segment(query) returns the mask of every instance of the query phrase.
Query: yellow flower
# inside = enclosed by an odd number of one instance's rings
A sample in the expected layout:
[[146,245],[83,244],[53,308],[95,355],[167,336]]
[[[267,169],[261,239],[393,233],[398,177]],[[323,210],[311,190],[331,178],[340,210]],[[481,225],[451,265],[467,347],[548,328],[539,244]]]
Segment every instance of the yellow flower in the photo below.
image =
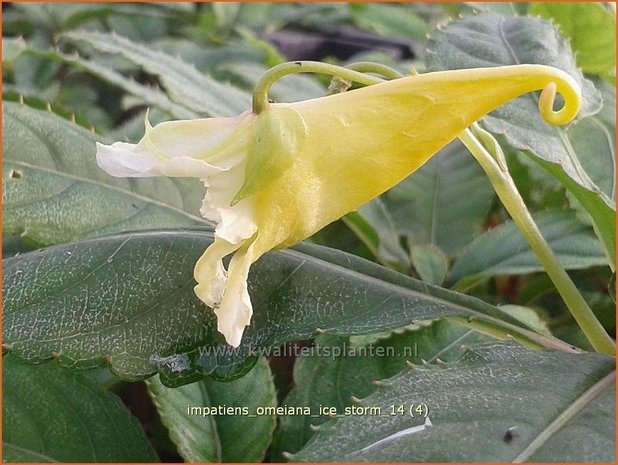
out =
[[[252,306],[247,287],[248,268],[265,252],[295,244],[392,187],[417,169],[476,120],[513,98],[532,91],[545,89],[539,102],[541,113],[550,122],[563,124],[573,119],[579,109],[581,98],[579,88],[570,76],[556,69],[539,65],[521,65],[508,67],[448,71],[406,77],[331,96],[289,104],[270,104],[259,114],[248,112],[237,117],[165,122],[153,128],[146,120],[146,134],[137,145],[117,142],[110,146],[97,144],[97,160],[100,167],[113,176],[188,176],[201,178],[207,188],[201,211],[203,216],[217,223],[214,242],[195,265],[196,295],[214,310],[218,318],[218,328],[230,345],[237,347],[252,315]],[[552,107],[556,90],[564,96],[565,106],[555,113]],[[227,271],[221,259],[234,252]]]

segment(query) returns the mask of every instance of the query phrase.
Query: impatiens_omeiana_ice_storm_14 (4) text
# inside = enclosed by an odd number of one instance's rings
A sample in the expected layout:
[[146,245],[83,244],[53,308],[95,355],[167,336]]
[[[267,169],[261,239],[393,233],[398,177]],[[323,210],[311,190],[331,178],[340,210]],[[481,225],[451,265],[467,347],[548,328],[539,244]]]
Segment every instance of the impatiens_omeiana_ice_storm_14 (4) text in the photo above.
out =
[[[540,90],[539,109],[544,119],[551,124],[566,124],[576,116],[582,103],[579,87],[569,75],[555,68],[542,65],[519,65],[425,73],[388,80],[374,78],[360,72],[314,62],[297,62],[280,65],[269,72],[255,90],[252,109],[236,117],[212,118],[164,122],[153,127],[146,118],[146,135],[136,144],[116,142],[111,145],[97,144],[97,163],[104,171],[115,177],[148,177],[152,176],[197,177],[203,181],[206,192],[200,212],[202,216],[216,223],[215,239],[194,266],[195,294],[217,314],[218,329],[230,346],[239,347],[245,327],[251,322],[252,304],[248,291],[247,280],[251,265],[266,252],[295,244],[391,188],[417,169],[480,118],[505,103],[523,94]],[[320,72],[359,82],[364,87],[295,103],[270,103],[267,96],[269,87],[275,80],[288,73],[301,71]],[[560,110],[553,109],[556,92],[562,95],[564,102]],[[226,270],[222,259],[233,253]]]

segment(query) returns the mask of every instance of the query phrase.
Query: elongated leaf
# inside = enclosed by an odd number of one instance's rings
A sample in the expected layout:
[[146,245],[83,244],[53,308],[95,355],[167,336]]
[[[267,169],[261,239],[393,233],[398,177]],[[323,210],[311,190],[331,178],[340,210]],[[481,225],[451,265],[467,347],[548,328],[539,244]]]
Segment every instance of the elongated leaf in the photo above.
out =
[[[535,18],[504,17],[493,14],[484,14],[450,24],[444,31],[435,33],[428,47],[428,64],[433,69],[453,69],[533,63],[555,66],[569,73],[581,85],[583,96],[582,118],[597,112],[601,109],[601,96],[590,81],[586,80],[576,66],[570,47],[551,24]],[[592,154],[576,145],[567,127],[552,126],[542,120],[537,108],[538,97],[534,94],[529,94],[510,103],[493,112],[483,120],[483,124],[490,132],[500,135],[514,150],[522,150],[546,167],[575,194],[583,189],[589,191],[583,204],[593,220],[596,231],[603,243],[613,267],[615,260],[615,225],[606,218],[615,218],[615,204],[607,193],[601,192],[584,169],[580,160]],[[604,135],[595,142],[603,146],[607,143]]]
[[3,235],[19,235],[44,245],[64,242],[98,234],[135,229],[198,224],[209,224],[197,215],[203,192],[197,180],[183,180],[164,178],[136,180],[112,178],[97,167],[95,159],[95,135],[49,112],[34,110],[24,105],[6,102],[3,106]]
[[389,191],[383,198],[401,234],[410,238],[411,244],[434,244],[450,256],[456,255],[480,231],[489,211],[495,194],[480,167],[459,141],[455,141],[446,147],[415,173]]
[[[542,266],[514,222],[508,222],[478,237],[457,260],[451,269],[450,280],[456,282],[465,277],[469,279],[473,277],[497,275],[520,274],[543,271]],[[607,265],[605,254],[591,228],[578,222],[574,214],[561,212],[539,214],[534,219],[548,243],[566,269],[579,269],[595,266]]]
[[[378,392],[364,399],[358,407],[375,408],[364,415],[346,416],[341,411],[338,419],[324,426],[307,446],[291,459],[296,462],[348,461],[403,462],[413,457],[418,462],[546,461],[567,462],[590,461],[614,462],[615,458],[615,359],[599,354],[570,355],[548,352],[534,352],[518,345],[494,344],[470,350],[456,363],[448,364],[444,368],[418,367],[384,382]],[[390,415],[392,406],[404,405],[405,415]]]
[[113,70],[94,61],[87,60],[81,57],[77,54],[70,55],[64,54],[58,51],[50,52],[45,52],[34,49],[29,49],[27,53],[40,57],[55,61],[59,61],[70,64],[74,67],[92,74],[107,82],[123,89],[131,95],[140,99],[147,105],[151,106],[155,106],[170,113],[175,119],[189,119],[198,117],[197,113],[183,106],[172,102],[161,90],[143,85]]
[[[333,334],[362,334],[402,327],[416,320],[455,315],[479,323],[486,322],[515,337],[537,338],[522,329],[519,322],[500,310],[479,300],[426,284],[344,253],[316,246],[301,245],[296,248],[269,254],[253,266],[250,278],[250,291],[254,307],[253,319],[238,349],[231,349],[216,330],[215,316],[194,294],[193,266],[212,239],[212,233],[195,230],[171,230],[116,235],[48,248],[6,259],[3,263],[3,342],[5,347],[24,360],[37,363],[55,357],[63,366],[89,368],[107,362],[117,375],[130,379],[145,378],[159,371],[165,384],[184,384],[211,373],[220,378],[238,376],[247,370],[255,360],[251,353],[260,354],[287,341],[313,337],[319,330]],[[557,344],[543,337],[538,343]]]
[[170,435],[184,459],[189,462],[261,462],[270,442],[276,419],[273,413],[266,414],[258,409],[277,406],[275,390],[269,365],[262,357],[249,373],[240,379],[226,383],[222,383],[209,379],[177,388],[166,388],[156,376],[147,381],[150,394],[158,410],[164,424],[170,430]]
[[316,338],[314,352],[311,356],[300,357],[296,362],[294,368],[295,387],[284,400],[283,404],[296,407],[310,407],[312,416],[285,415],[281,417],[276,446],[277,450],[292,453],[297,452],[313,435],[312,428],[328,420],[327,415],[320,415],[320,406],[334,407],[339,411],[353,404],[351,396],[362,398],[375,391],[377,387],[373,381],[391,377],[404,370],[407,362],[420,363],[425,360],[431,364],[438,359],[445,361],[459,358],[462,346],[475,344],[488,338],[472,330],[441,320],[428,325],[421,325],[415,330],[409,329],[368,345],[359,347],[355,340],[363,337],[354,335],[350,338],[322,335]]
[[144,70],[157,76],[161,81],[171,99],[175,102],[195,111],[207,116],[235,116],[250,109],[250,98],[247,94],[231,86],[223,84],[201,73],[193,66],[181,60],[168,55],[163,52],[131,41],[115,34],[76,32],[70,32],[62,36],[78,44],[83,42],[103,52],[111,54],[118,54],[141,66]]
[[10,355],[3,358],[3,403],[3,461],[10,462],[148,462],[158,461],[157,455],[136,420],[114,394],[104,391],[91,377],[78,373],[71,373],[59,368],[55,363],[42,366],[29,366],[21,364]]
[[616,59],[616,22],[615,15],[601,4],[596,2],[569,2],[561,3],[533,2],[529,13],[551,20],[558,25],[564,36],[569,38],[579,66],[585,73],[605,75],[615,71]]

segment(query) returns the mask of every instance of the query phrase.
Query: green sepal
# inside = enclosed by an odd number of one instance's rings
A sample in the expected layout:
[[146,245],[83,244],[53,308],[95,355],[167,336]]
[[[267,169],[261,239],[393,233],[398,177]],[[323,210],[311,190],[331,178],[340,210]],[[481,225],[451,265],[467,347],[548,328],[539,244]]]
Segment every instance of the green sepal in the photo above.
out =
[[281,176],[285,171],[291,167],[299,150],[300,143],[307,133],[305,121],[295,109],[288,107],[270,107],[261,113],[255,128],[254,142],[249,149],[246,162],[244,183],[232,201],[232,205],[254,194]]

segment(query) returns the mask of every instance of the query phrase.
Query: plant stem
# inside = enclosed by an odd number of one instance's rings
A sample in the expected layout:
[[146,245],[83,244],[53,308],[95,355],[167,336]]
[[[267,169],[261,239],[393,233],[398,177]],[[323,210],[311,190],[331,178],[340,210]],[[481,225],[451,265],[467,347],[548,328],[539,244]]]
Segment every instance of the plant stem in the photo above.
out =
[[336,76],[346,80],[366,85],[376,84],[384,81],[383,79],[372,76],[343,67],[325,63],[309,61],[299,61],[295,62],[287,62],[276,66],[267,71],[253,89],[253,112],[258,114],[268,108],[268,93],[271,86],[278,80],[287,75],[301,73],[316,73]]
[[466,129],[459,138],[477,160],[486,173],[498,196],[509,213],[536,254],[577,323],[596,351],[615,355],[615,344],[598,320],[541,234],[518,191],[504,163],[499,163],[486,149],[470,130]]
[[400,73],[396,70],[388,66],[377,63],[371,62],[355,62],[345,67],[348,69],[364,73],[371,73],[378,74],[390,80],[404,77],[404,75]]

